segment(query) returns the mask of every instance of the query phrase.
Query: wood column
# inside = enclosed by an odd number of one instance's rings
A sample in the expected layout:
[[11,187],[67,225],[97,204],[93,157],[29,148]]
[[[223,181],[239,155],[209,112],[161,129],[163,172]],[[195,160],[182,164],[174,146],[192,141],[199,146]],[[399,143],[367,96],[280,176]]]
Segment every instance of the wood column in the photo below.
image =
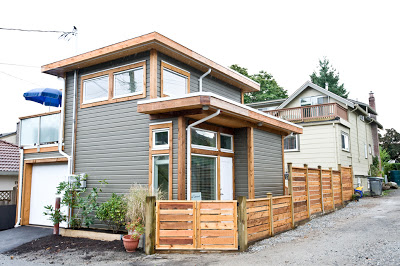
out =
[[254,139],[253,134],[254,132],[253,127],[249,127],[248,129],[247,127],[247,141],[248,169],[248,198],[250,199],[254,199],[255,197],[254,182]]
[[238,199],[238,231],[239,243],[238,241],[239,247],[239,251],[243,252],[247,250],[248,244],[247,222],[247,208],[246,204],[247,200],[245,196],[239,196]]
[[342,173],[342,169],[341,164],[338,164],[338,167],[340,178],[341,198],[342,206],[344,206],[344,202],[343,189]]
[[293,190],[292,169],[292,163],[288,163],[288,174],[289,174],[288,178],[289,194],[291,197],[290,211],[291,211],[292,228],[294,228],[294,222],[295,224],[294,217],[294,205],[293,194]]
[[157,98],[157,55],[157,51],[153,49],[151,49],[150,52],[150,98],[152,99]]
[[178,119],[178,182],[177,180],[178,186],[178,200],[184,200],[186,199],[185,186],[185,180],[186,164],[185,166],[186,158],[186,124],[185,117],[183,116],[179,116]]
[[156,226],[156,215],[155,210],[156,198],[153,196],[148,196],[146,197],[145,222],[145,252],[148,256],[155,253],[155,248]]

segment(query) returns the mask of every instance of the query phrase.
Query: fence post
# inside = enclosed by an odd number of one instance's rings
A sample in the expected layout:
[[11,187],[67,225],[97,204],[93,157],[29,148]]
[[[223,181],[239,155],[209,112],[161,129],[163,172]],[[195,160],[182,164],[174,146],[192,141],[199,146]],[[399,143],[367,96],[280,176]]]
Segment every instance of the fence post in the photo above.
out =
[[147,196],[146,198],[145,221],[145,252],[148,256],[155,253],[155,248],[156,226],[156,217],[155,210],[156,198],[153,196]]
[[340,175],[340,181],[341,197],[341,201],[343,207],[344,205],[344,201],[343,192],[343,188],[342,173],[342,169],[341,164],[338,164],[338,168]]
[[322,167],[320,166],[318,166],[320,178],[320,187],[321,199],[321,203],[322,213],[325,213],[324,207],[324,203],[323,188],[323,184],[322,171]]
[[310,202],[309,187],[308,170],[308,165],[306,164],[304,164],[305,171],[306,183],[306,190],[307,202],[307,206],[308,218],[310,218],[311,214],[310,206]]
[[334,194],[333,178],[333,171],[332,167],[329,168],[330,172],[330,179],[332,194],[332,198],[333,210],[335,210],[335,207]]
[[270,219],[269,224],[270,222],[270,233],[271,237],[274,236],[274,232],[273,217],[273,208],[272,193],[267,193],[267,196],[269,200]]
[[17,203],[17,199],[18,191],[17,186],[14,186],[12,191],[11,198],[11,203],[9,204],[13,205],[16,205]]
[[242,196],[238,196],[238,223],[239,251],[243,252],[247,250],[248,243],[247,222],[247,201],[246,197]]
[[[59,235],[59,223],[55,223],[57,224],[54,224],[53,229],[53,234],[55,235]],[[60,197],[56,197],[55,202],[55,209],[56,211],[60,209]]]
[[295,224],[294,217],[294,209],[293,192],[293,176],[292,163],[288,163],[288,172],[289,174],[288,179],[289,191],[289,195],[291,195],[291,202],[290,206],[291,214],[292,224],[292,228],[294,228],[294,222]]

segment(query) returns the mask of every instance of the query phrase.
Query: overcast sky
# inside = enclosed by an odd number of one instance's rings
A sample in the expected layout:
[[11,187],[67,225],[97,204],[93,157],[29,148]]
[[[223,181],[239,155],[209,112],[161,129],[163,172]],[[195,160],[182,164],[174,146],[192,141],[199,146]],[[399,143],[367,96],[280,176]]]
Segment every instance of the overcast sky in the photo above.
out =
[[350,93],[350,98],[368,103],[368,91],[374,91],[376,99],[378,118],[385,128],[394,128],[400,132],[400,120],[395,113],[400,102],[399,81],[400,65],[400,5],[398,1],[213,1],[76,1],[54,1],[7,1],[2,4],[0,12],[0,28],[11,28],[70,31],[75,25],[78,29],[78,42],[59,39],[58,33],[35,33],[0,30],[0,133],[14,131],[18,117],[48,111],[48,107],[24,100],[23,93],[31,89],[40,87],[63,88],[63,81],[52,76],[40,73],[40,66],[72,56],[75,52],[82,53],[151,32],[156,31],[224,66],[235,64],[248,68],[251,74],[263,70],[272,74],[279,84],[292,93],[302,85],[317,68],[319,60],[326,56],[340,74],[340,79]]

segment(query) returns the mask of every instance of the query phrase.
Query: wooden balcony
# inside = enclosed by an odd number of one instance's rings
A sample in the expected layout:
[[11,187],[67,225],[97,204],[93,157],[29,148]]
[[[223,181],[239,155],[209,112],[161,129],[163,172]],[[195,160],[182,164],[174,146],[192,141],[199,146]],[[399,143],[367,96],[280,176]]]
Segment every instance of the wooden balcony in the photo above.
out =
[[346,109],[340,105],[336,103],[328,103],[330,104],[325,104],[305,106],[298,107],[292,108],[280,109],[267,111],[265,112],[269,114],[292,122],[306,122],[317,121],[332,120],[338,117],[342,118],[348,121],[348,114]]

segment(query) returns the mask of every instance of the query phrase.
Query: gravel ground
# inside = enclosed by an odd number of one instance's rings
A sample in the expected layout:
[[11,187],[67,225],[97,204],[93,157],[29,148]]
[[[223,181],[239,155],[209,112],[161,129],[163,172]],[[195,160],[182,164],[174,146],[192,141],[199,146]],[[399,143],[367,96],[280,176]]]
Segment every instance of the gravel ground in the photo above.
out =
[[325,265],[400,265],[400,230],[396,229],[400,227],[400,190],[393,190],[389,196],[378,198],[364,198],[357,202],[348,203],[347,207],[330,214],[316,218],[294,230],[289,231],[259,242],[251,246],[247,252],[243,253],[234,252],[230,253],[162,254],[147,256],[140,254],[130,254],[122,252],[92,252],[84,254],[77,250],[72,250],[55,254],[48,254],[44,251],[17,255],[11,261],[10,256],[0,255],[0,265],[35,265],[40,264],[47,265],[51,264],[62,265],[90,264],[103,265],[191,265]]

